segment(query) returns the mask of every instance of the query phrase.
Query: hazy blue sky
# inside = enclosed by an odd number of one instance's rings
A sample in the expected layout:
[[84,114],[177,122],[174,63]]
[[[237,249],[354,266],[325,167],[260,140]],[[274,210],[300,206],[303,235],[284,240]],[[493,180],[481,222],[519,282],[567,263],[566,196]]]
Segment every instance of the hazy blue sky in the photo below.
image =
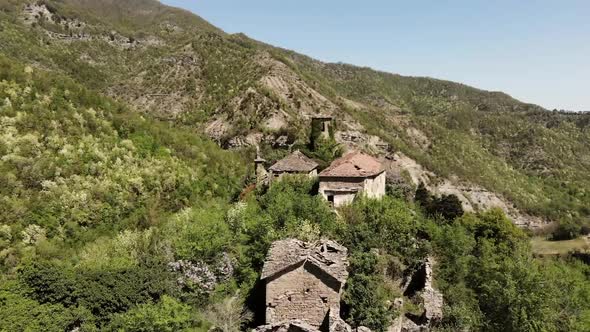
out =
[[322,0],[162,0],[167,4],[188,9],[229,33],[242,32],[255,39],[302,53],[324,61],[333,62],[339,61],[405,75],[434,77],[465,83],[482,89],[503,91],[523,101],[534,103],[552,109],[590,110],[590,0],[504,0],[496,1],[486,0],[376,1]]

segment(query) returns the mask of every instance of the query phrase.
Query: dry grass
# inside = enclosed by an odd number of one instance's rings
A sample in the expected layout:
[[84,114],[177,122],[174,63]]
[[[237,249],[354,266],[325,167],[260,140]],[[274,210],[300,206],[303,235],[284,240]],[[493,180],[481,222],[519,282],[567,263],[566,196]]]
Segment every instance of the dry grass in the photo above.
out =
[[552,241],[548,240],[543,237],[534,237],[531,241],[533,252],[537,255],[557,255],[566,254],[571,251],[577,249],[582,250],[586,250],[590,249],[590,242],[587,237],[582,237],[575,239],[571,240],[559,241]]

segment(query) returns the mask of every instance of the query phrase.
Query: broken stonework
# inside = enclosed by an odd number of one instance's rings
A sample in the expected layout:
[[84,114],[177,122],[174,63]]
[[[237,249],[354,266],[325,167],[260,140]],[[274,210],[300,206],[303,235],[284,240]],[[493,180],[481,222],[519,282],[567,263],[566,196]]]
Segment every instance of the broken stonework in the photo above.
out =
[[425,331],[429,330],[432,325],[443,318],[443,293],[433,288],[433,267],[435,263],[433,257],[428,257],[422,265],[407,281],[404,286],[404,295],[411,298],[417,299],[422,305],[424,309],[421,315],[413,315],[409,314],[403,315],[394,321],[393,325],[387,330],[390,332],[402,332]]
[[341,318],[340,319],[339,313],[331,310],[328,317],[329,321],[328,326],[328,331],[331,332],[351,332],[352,330],[350,326]]
[[[294,321],[286,322],[269,325],[260,326],[253,330],[253,332],[326,332],[316,328],[306,323],[299,320]],[[327,332],[371,332],[369,328],[363,326],[353,329],[346,323],[338,317],[338,322],[331,322],[331,323]]]
[[340,332],[348,332],[352,329],[338,317],[340,310],[340,297],[348,275],[347,269],[348,265],[347,249],[334,241],[322,240],[315,243],[307,243],[294,238],[273,242],[264,265],[261,277],[266,283],[266,326],[264,331],[293,331],[294,322],[301,322],[317,330]]
[[266,325],[260,326],[252,331],[259,332],[320,332],[320,331],[304,322],[296,320],[294,321]]
[[434,321],[440,321],[443,317],[443,296],[441,292],[433,288],[433,273],[432,268],[434,264],[434,258],[428,257],[424,264],[424,268],[426,273],[425,288],[418,294],[422,299],[424,306],[424,316],[428,324]]
[[260,332],[372,332],[366,327],[351,328],[339,315],[341,292],[348,276],[348,269],[347,249],[334,241],[322,240],[312,243],[308,243],[295,239],[286,239],[272,243],[260,278],[266,282],[266,325],[260,326],[253,331]]

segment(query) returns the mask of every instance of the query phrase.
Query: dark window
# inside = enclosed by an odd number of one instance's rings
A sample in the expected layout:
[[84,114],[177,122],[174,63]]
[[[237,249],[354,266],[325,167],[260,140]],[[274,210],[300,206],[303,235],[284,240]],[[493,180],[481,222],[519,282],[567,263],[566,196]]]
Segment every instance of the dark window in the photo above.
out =
[[332,205],[334,204],[334,196],[332,195],[328,195],[327,198],[329,203]]

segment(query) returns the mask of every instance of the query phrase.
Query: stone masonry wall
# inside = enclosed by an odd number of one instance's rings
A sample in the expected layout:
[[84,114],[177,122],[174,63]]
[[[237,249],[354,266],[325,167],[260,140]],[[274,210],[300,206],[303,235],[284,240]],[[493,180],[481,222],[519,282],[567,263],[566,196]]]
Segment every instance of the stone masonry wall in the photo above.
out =
[[385,196],[386,177],[386,173],[384,172],[374,178],[369,178],[365,180],[364,188],[363,190],[368,198],[379,198]]
[[276,278],[268,281],[266,292],[266,324],[275,324],[286,321],[297,320],[302,320],[314,327],[319,328],[331,308],[339,309],[339,300],[340,296],[339,292],[330,287],[315,274],[311,272],[303,265],[293,270],[288,271]]

